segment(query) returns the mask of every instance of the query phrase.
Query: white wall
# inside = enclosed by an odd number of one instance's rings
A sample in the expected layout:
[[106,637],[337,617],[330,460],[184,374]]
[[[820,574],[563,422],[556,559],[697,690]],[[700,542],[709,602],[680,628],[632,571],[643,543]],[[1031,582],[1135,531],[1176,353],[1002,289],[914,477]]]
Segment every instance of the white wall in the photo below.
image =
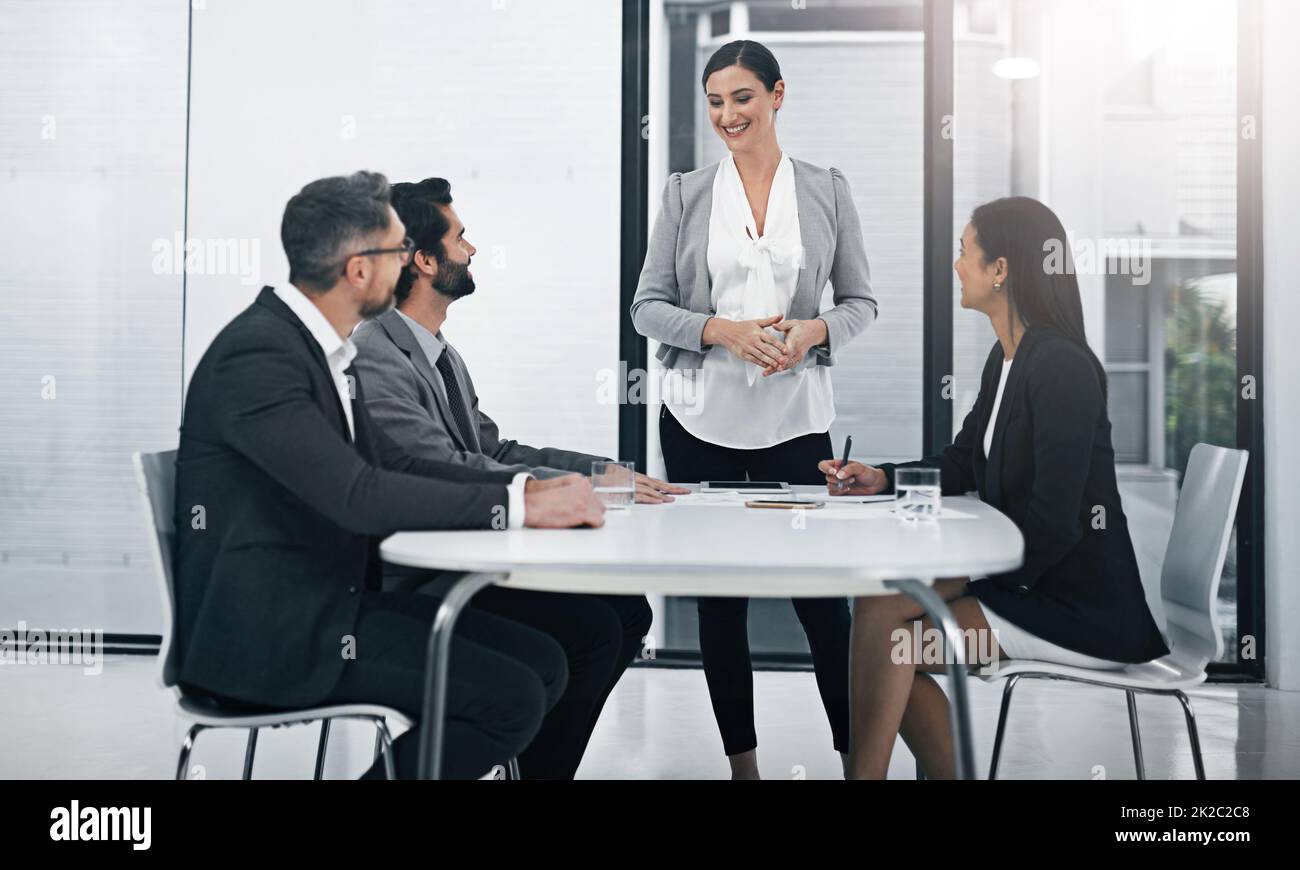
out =
[[619,153],[621,14],[619,4],[592,0],[355,3],[348,0],[224,0],[194,12],[189,214],[191,238],[233,238],[259,242],[261,259],[258,282],[241,275],[191,275],[187,299],[185,366],[187,379],[216,331],[253,299],[260,283],[282,283],[288,275],[277,233],[284,204],[306,181],[365,168],[386,173],[394,182],[438,175],[448,178],[469,239],[476,245],[476,294],[454,305],[445,332],[470,364],[483,405],[508,438],[605,454],[617,451],[617,406],[597,404],[598,371],[618,366]]
[[1300,323],[1300,297],[1296,286],[1300,271],[1300,249],[1293,239],[1300,225],[1300,190],[1295,169],[1295,155],[1300,152],[1300,112],[1294,89],[1300,78],[1300,57],[1293,46],[1295,32],[1300,32],[1300,5],[1290,0],[1265,0],[1264,7],[1262,59],[1264,84],[1261,132],[1263,144],[1264,214],[1264,372],[1260,382],[1265,414],[1264,431],[1266,459],[1265,560],[1266,661],[1268,684],[1287,690],[1300,690],[1300,535],[1300,456],[1294,447],[1300,424],[1300,345],[1293,334]]

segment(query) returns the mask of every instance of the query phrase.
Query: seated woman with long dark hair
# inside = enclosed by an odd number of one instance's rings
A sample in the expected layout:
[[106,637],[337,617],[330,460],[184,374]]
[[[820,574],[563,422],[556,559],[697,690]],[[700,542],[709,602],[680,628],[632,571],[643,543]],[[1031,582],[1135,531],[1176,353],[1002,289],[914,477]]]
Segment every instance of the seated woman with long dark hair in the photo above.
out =
[[[832,495],[863,495],[892,491],[895,467],[938,467],[944,495],[973,491],[1017,523],[1026,544],[1021,568],[987,578],[945,578],[934,584],[965,631],[968,661],[975,661],[981,646],[1001,659],[1032,659],[1097,668],[1115,668],[1156,658],[1169,652],[1149,611],[1117,486],[1104,369],[1086,342],[1081,302],[1064,227],[1053,212],[1037,200],[1015,196],[977,207],[964,231],[956,270],[961,282],[961,304],[989,317],[998,338],[984,367],[978,399],[953,443],[939,454],[913,463],[875,467],[832,459],[819,463]],[[952,778],[955,767],[947,698],[928,672],[943,669],[894,652],[916,649],[914,634],[934,628],[916,603],[901,596],[858,598],[854,607],[851,652],[851,777],[884,778],[899,733],[930,778]]]

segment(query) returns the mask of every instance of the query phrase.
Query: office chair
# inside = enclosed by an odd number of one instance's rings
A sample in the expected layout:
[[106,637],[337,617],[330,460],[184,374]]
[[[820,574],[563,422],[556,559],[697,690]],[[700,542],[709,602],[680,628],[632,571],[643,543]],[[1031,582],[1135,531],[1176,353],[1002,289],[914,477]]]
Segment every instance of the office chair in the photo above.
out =
[[1136,697],[1138,693],[1177,697],[1183,708],[1197,779],[1206,778],[1194,712],[1184,690],[1206,681],[1206,665],[1222,656],[1224,644],[1216,607],[1220,580],[1248,460],[1248,452],[1200,443],[1192,448],[1177,505],[1161,574],[1161,594],[1168,625],[1170,654],[1151,662],[1129,665],[1121,670],[1097,670],[1029,660],[1010,660],[978,673],[987,683],[1006,679],[988,779],[996,778],[1013,690],[1021,679],[1053,679],[1122,690],[1126,693],[1131,735],[1138,779],[1146,779],[1140,735]]

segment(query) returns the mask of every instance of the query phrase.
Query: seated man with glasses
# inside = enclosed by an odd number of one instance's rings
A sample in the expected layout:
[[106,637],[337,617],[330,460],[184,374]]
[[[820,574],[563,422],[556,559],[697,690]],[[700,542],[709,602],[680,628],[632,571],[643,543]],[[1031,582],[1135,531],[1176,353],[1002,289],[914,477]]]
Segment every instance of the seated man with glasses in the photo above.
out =
[[[600,526],[604,510],[585,479],[577,475],[546,481],[414,455],[394,445],[370,419],[363,385],[351,367],[356,350],[348,337],[357,323],[391,308],[395,283],[412,250],[382,174],[363,172],[311,182],[288,202],[280,230],[290,269],[288,285],[266,289],[218,333],[194,371],[185,401],[176,469],[175,512],[176,639],[180,653],[179,683],[188,691],[231,702],[279,708],[370,702],[393,707],[418,720],[422,710],[425,656],[438,599],[381,589],[380,539],[399,530]],[[453,637],[443,769],[447,777],[475,778],[522,752],[566,687],[565,653],[543,632],[473,608],[458,620]],[[399,777],[416,775],[420,726],[398,736],[393,749]],[[383,776],[381,760],[366,775]]]

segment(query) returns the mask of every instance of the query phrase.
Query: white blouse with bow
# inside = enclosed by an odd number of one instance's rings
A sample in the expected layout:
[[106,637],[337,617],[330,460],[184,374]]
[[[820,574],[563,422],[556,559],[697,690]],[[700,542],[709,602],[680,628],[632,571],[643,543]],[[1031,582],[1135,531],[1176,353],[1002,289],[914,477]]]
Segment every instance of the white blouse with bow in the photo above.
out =
[[[835,416],[829,369],[825,366],[801,367],[763,377],[761,367],[738,358],[721,345],[710,348],[698,373],[670,369],[664,381],[664,399],[677,421],[695,437],[721,446],[744,449],[766,448],[806,434],[827,432]],[[714,180],[707,255],[713,305],[718,317],[734,320],[753,320],[788,314],[803,259],[793,164],[783,153],[770,190],[763,236],[759,236],[738,170],[730,153],[720,163]],[[768,331],[784,342],[784,334],[770,327]]]

